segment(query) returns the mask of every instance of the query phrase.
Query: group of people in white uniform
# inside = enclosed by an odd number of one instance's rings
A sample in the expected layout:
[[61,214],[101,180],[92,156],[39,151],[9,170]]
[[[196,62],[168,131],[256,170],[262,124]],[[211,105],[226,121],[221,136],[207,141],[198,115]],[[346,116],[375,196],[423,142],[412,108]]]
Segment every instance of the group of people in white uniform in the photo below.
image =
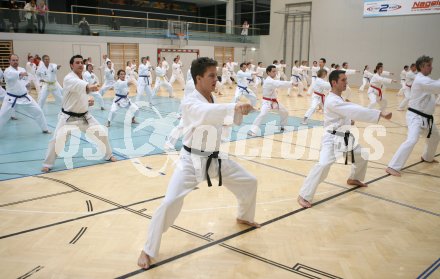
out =
[[[43,65],[37,69],[30,65],[28,70],[19,67],[19,57],[13,53],[9,58],[10,66],[1,74],[6,83],[6,91],[2,87],[3,101],[0,113],[0,131],[13,114],[16,107],[21,107],[31,115],[44,133],[50,133],[42,108],[50,92],[61,106],[57,125],[49,145],[42,171],[47,172],[53,168],[55,159],[64,145],[59,143],[66,139],[73,127],[85,133],[93,133],[95,138],[104,144],[99,145],[104,159],[112,162],[116,161],[109,142],[107,129],[96,120],[89,110],[96,99],[100,107],[104,109],[103,95],[112,87],[115,93],[106,125],[110,126],[116,112],[121,109],[130,110],[134,124],[140,108],[135,104],[145,95],[149,104],[162,86],[170,96],[174,97],[172,84],[176,81],[183,85],[185,93],[181,103],[181,118],[173,139],[183,136],[183,145],[180,158],[169,184],[164,200],[153,216],[149,229],[146,243],[138,259],[138,265],[142,268],[149,268],[153,259],[158,255],[162,235],[174,222],[182,209],[184,198],[200,183],[205,181],[212,187],[212,178],[217,178],[219,187],[223,185],[236,196],[238,205],[237,223],[255,227],[261,226],[254,220],[256,207],[257,179],[235,162],[223,157],[219,150],[225,128],[242,123],[244,117],[257,109],[257,94],[253,91],[262,86],[261,107],[248,134],[253,137],[258,134],[261,123],[269,112],[280,113],[280,131],[284,132],[289,116],[288,110],[278,100],[279,88],[296,89],[298,97],[308,93],[312,95],[310,107],[304,115],[303,124],[307,122],[318,107],[322,107],[324,115],[324,134],[322,138],[319,161],[312,167],[299,192],[298,203],[305,208],[311,207],[314,195],[320,183],[325,180],[333,163],[344,153],[346,164],[352,163],[351,172],[347,180],[348,185],[367,186],[363,181],[367,170],[368,154],[364,154],[350,130],[353,121],[376,123],[381,119],[390,120],[393,114],[388,110],[383,86],[397,81],[383,76],[392,74],[385,71],[383,63],[378,63],[371,74],[367,65],[364,70],[361,91],[368,85],[369,106],[365,107],[348,101],[348,76],[360,71],[348,69],[348,62],[330,69],[325,66],[326,60],[322,58],[309,67],[303,62],[295,61],[290,78],[285,77],[283,60],[264,67],[261,62],[254,66],[251,62],[238,64],[230,60],[221,67],[221,83],[218,79],[219,68],[216,61],[206,57],[197,58],[192,63],[185,81],[180,60],[177,56],[173,62],[171,79],[167,78],[168,63],[161,59],[156,67],[152,67],[148,57],[143,57],[137,70],[135,63],[128,62],[126,69],[114,70],[114,65],[108,57],[104,57],[104,82],[101,87],[91,65],[80,55],[74,55],[69,62],[71,72],[65,76],[62,88],[55,77],[60,66],[52,63],[48,56],[43,56]],[[407,138],[396,151],[386,170],[390,175],[399,176],[420,135],[426,138],[425,149],[420,159],[429,163],[437,162],[434,157],[440,138],[433,116],[440,89],[440,80],[431,79],[433,57],[421,56],[401,73],[404,98],[398,109],[407,108],[406,117],[408,129]],[[232,103],[218,103],[213,93],[216,87],[232,86],[235,81],[237,85]],[[29,95],[29,82],[36,86],[42,82],[38,103]],[[128,94],[130,86],[135,86],[137,94],[134,101],[130,99]],[[152,88],[152,73],[154,69],[156,78],[154,88]],[[247,99],[247,103],[239,102],[243,97]]]

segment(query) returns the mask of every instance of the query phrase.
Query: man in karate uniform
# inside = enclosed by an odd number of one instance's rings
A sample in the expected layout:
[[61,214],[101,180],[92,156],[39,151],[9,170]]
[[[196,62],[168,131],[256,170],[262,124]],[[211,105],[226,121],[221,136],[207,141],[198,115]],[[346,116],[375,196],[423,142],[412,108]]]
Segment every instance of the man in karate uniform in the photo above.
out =
[[230,74],[230,79],[234,81],[235,81],[236,76],[234,68],[236,67],[234,66],[238,66],[238,63],[237,62],[233,62],[232,59],[233,58],[228,58],[228,63],[227,61],[226,65]]
[[35,88],[38,96],[40,95],[41,87],[39,80],[39,79],[37,76],[37,67],[35,63],[34,62],[34,58],[33,56],[29,56],[28,58],[28,62],[26,64],[26,70],[28,74],[28,79],[30,84],[32,84]]
[[148,106],[149,105],[150,105],[152,101],[153,93],[151,86],[152,81],[151,72],[151,65],[147,63],[147,59],[146,57],[142,57],[141,59],[141,63],[138,70],[139,75],[137,89],[136,102],[140,101],[143,94],[145,93],[147,97]]
[[0,131],[14,113],[16,107],[24,108],[38,124],[43,132],[43,133],[50,134],[45,117],[40,107],[28,93],[28,81],[27,77],[28,75],[24,68],[19,67],[19,57],[12,53],[9,58],[10,66],[4,71],[4,79],[6,83],[6,93],[0,111]]
[[[91,85],[86,81],[82,79],[82,74],[84,65],[82,55],[74,55],[70,60],[71,72],[65,76],[63,83],[64,97],[61,111],[58,116],[58,123],[53,137],[49,142],[47,154],[43,165],[42,172],[49,172],[53,166],[56,159],[57,153],[64,150],[64,146],[68,136],[71,132],[72,128],[76,128],[85,133],[89,128],[93,128],[93,136],[99,141],[98,148],[106,147],[103,151],[105,160],[115,162],[116,158],[112,154],[112,150],[109,143],[107,130],[88,112],[88,107],[93,105],[93,98],[89,97],[89,94],[98,90],[98,86],[95,84]],[[61,144],[57,141],[64,141]],[[61,151],[57,149],[61,147]]]
[[59,68],[60,70],[61,65],[53,64],[55,63],[50,63],[50,57],[47,55],[43,55],[42,60],[43,58],[43,63],[39,63],[37,72],[37,76],[44,82],[38,98],[38,103],[42,110],[44,106],[49,93],[52,93],[55,98],[57,104],[61,104],[63,98],[62,93],[62,88],[58,82],[57,77],[57,72]]
[[435,124],[433,116],[435,109],[437,96],[440,94],[440,80],[434,80],[429,77],[432,70],[432,64],[433,58],[426,56],[420,56],[416,62],[416,67],[418,72],[412,84],[408,110],[406,114],[406,118],[408,129],[408,135],[406,141],[402,143],[390,162],[385,172],[395,176],[401,176],[400,171],[405,164],[414,147],[418,141],[420,135],[426,136],[426,141],[423,155],[420,160],[431,163],[439,163],[435,159],[435,155],[440,138],[438,130]]
[[293,81],[280,81],[274,79],[277,71],[275,65],[271,65],[267,67],[266,72],[268,76],[264,81],[263,90],[263,97],[260,114],[256,118],[253,123],[251,129],[247,134],[254,137],[259,129],[259,126],[264,119],[267,114],[272,111],[280,114],[280,131],[283,132],[288,121],[288,111],[283,105],[278,102],[277,97],[277,88],[289,88],[293,86]]
[[[174,60],[172,67],[172,75],[169,82],[172,86],[177,79],[184,89],[185,84],[184,75],[183,77],[182,67],[180,63],[179,62],[179,58],[175,57]],[[163,68],[163,64],[162,62],[162,66]],[[164,70],[166,71],[165,68]]]
[[108,61],[107,62],[107,67],[105,68],[104,75],[104,83],[102,87],[99,91],[102,97],[109,89],[113,89],[113,88],[115,81],[115,73],[112,62],[110,60]]
[[191,71],[196,88],[194,92],[185,98],[182,104],[182,116],[184,128],[183,147],[180,154],[180,159],[169,183],[166,195],[161,205],[154,212],[147,236],[147,241],[138,259],[138,264],[141,268],[148,269],[151,264],[151,259],[157,257],[159,251],[162,235],[174,222],[181,210],[185,196],[194,190],[199,183],[207,180],[210,187],[212,184],[210,179],[218,176],[219,186],[222,184],[236,196],[238,202],[237,223],[257,227],[261,226],[254,221],[256,203],[257,179],[235,162],[224,158],[219,152],[222,131],[224,125],[240,124],[244,115],[248,114],[253,109],[252,105],[228,103],[216,104],[214,98],[211,93],[215,87],[217,79],[216,68],[217,62],[207,57],[203,57],[192,61]]
[[[294,61],[294,66],[292,67],[291,76],[291,80],[296,87],[297,85],[298,91],[298,97],[302,97],[303,96],[302,93],[304,88],[304,84],[301,77],[302,70],[299,66],[299,61],[297,60]],[[291,88],[289,88],[287,94],[289,96],[291,96]]]
[[409,69],[408,65],[405,65],[403,69],[400,74],[400,76],[401,88],[400,88],[398,93],[397,96],[402,96],[404,93],[406,89],[406,76],[409,71]]
[[158,65],[155,69],[156,77],[155,86],[153,90],[153,95],[156,96],[161,87],[165,87],[168,93],[170,98],[173,98],[174,96],[173,92],[173,88],[166,78],[166,72],[164,68],[163,69],[162,61],[160,61]]
[[255,94],[249,87],[249,80],[253,80],[253,78],[256,74],[255,72],[247,71],[247,68],[246,63],[241,63],[240,66],[240,70],[238,71],[236,76],[237,80],[237,85],[234,98],[232,103],[237,103],[241,96],[243,96],[247,98],[250,102],[253,107],[255,107],[257,99]]
[[396,110],[401,111],[403,111],[407,105],[409,101],[410,97],[412,84],[415,78],[417,73],[416,64],[414,63],[410,65],[410,70],[409,70],[405,72],[406,74],[404,79],[405,81],[405,87],[403,92],[404,94],[404,98],[399,105],[398,109]]
[[319,69],[317,73],[317,79],[312,83],[313,87],[313,94],[310,107],[306,112],[304,116],[304,118],[301,124],[306,125],[307,125],[307,121],[313,114],[318,107],[319,106],[324,106],[325,100],[327,93],[331,88],[330,83],[324,80],[327,76],[327,71],[324,69]]
[[373,109],[368,109],[356,104],[344,101],[341,95],[346,88],[347,78],[343,71],[335,70],[330,74],[329,81],[332,87],[331,91],[326,98],[324,106],[324,134],[322,140],[319,162],[313,167],[305,180],[298,197],[298,203],[303,207],[311,207],[311,203],[316,190],[318,186],[327,176],[331,166],[337,159],[342,151],[338,149],[342,142],[345,143],[346,162],[347,164],[348,154],[351,153],[352,166],[350,175],[347,181],[348,185],[368,186],[360,181],[364,180],[367,168],[367,159],[368,154],[361,154],[361,147],[355,144],[355,140],[353,136],[349,131],[352,121],[359,121],[377,123],[380,117],[391,119],[392,114]]

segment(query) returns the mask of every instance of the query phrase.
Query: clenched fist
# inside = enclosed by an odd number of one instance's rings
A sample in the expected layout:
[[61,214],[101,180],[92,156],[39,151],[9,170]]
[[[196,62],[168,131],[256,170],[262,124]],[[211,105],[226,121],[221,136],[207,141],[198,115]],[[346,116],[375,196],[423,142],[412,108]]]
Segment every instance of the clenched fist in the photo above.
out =
[[239,104],[237,103],[235,107],[235,111],[238,112],[239,112],[243,115],[245,115],[250,114],[248,113],[254,110],[254,108],[252,106],[252,105],[245,103],[247,104]]

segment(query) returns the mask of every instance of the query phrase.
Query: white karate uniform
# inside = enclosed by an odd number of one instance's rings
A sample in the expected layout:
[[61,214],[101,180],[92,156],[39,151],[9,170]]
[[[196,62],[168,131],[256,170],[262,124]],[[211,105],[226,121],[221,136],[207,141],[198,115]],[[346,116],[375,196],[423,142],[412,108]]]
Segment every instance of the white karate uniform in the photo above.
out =
[[[219,150],[223,125],[240,124],[242,120],[242,115],[235,111],[235,104],[211,104],[197,91],[193,91],[182,104],[182,116],[185,133],[183,141],[184,145],[192,149],[193,154],[181,149],[180,158],[169,183],[165,197],[162,203],[155,211],[147,234],[147,241],[143,249],[152,258],[157,257],[160,246],[162,235],[174,222],[181,210],[185,196],[194,190],[197,185],[207,179],[206,172],[206,165],[208,158],[199,154],[196,150],[203,150],[207,153]],[[237,218],[251,222],[254,222],[256,204],[257,182],[256,178],[235,162],[227,159],[221,159],[221,173],[224,186],[236,196],[238,205]],[[211,178],[218,177],[219,164],[217,159],[213,159],[208,171]],[[210,126],[209,133],[206,137],[206,125]],[[219,158],[224,158],[223,154],[219,154]]]
[[113,88],[115,81],[115,72],[113,68],[109,69],[107,66],[104,71],[104,83],[100,90],[99,91],[102,97],[108,90]]
[[167,61],[163,61],[162,63],[162,67],[165,71],[165,76],[168,80],[167,74],[169,69],[169,65]]
[[57,73],[58,69],[56,64],[50,62],[47,68],[44,63],[39,63],[37,72],[37,76],[44,82],[42,88],[38,97],[38,103],[41,108],[43,108],[45,104],[47,97],[50,93],[55,97],[56,103],[61,105],[63,97],[62,94],[62,88],[57,80]]
[[[352,91],[350,87],[348,82],[347,81],[346,89],[343,93],[343,95],[344,99],[349,100],[351,96]],[[341,71],[344,71],[346,76],[351,75],[352,75],[356,74],[356,70],[342,68]]]
[[404,72],[406,73],[405,78],[405,82],[404,86],[405,86],[403,93],[404,93],[404,98],[399,105],[398,110],[403,110],[407,105],[410,99],[411,89],[413,82],[416,76],[417,72],[414,72],[410,70],[408,72]]
[[123,108],[124,108],[131,111],[130,112],[134,117],[138,116],[139,108],[136,104],[132,103],[128,97],[129,91],[128,85],[128,81],[117,80],[114,85],[115,95],[108,117],[108,121],[111,122],[113,119],[117,111]]
[[26,87],[28,83],[27,77],[20,78],[19,74],[23,72],[24,74],[26,72],[24,68],[18,67],[16,69],[11,66],[5,70],[4,75],[4,79],[6,83],[6,90],[7,94],[4,98],[0,111],[0,132],[2,128],[7,122],[14,114],[16,106],[25,109],[30,115],[38,124],[42,131],[48,131],[47,123],[44,115],[40,107],[28,93],[28,91]]
[[384,94],[383,84],[389,84],[393,81],[391,79],[385,78],[376,73],[372,77],[370,82],[370,86],[368,90],[368,95],[370,102],[368,108],[373,108],[377,103],[380,107],[380,111],[381,109],[382,111],[386,108],[387,104],[387,100],[385,98],[383,92]]
[[[6,95],[6,91],[1,85],[0,87],[0,100],[3,100]],[[1,68],[0,69],[0,82],[2,81],[3,77],[3,72]]]
[[230,87],[232,84],[232,80],[230,79],[231,75],[229,70],[227,66],[226,66],[222,68],[221,84],[222,88],[226,83],[228,83]]
[[307,89],[308,83],[307,77],[308,77],[307,73],[310,69],[310,67],[303,65],[300,66],[301,71],[299,73],[303,83],[305,89],[306,87]]
[[166,73],[164,69],[158,66],[155,70],[156,74],[156,79],[155,86],[153,90],[153,94],[156,95],[160,88],[161,87],[163,86],[168,91],[169,95],[169,97],[173,98],[173,89],[171,85],[167,80],[166,77]]
[[[300,75],[302,71],[299,67],[295,66],[293,66],[292,69],[291,81],[292,81],[294,85],[296,85],[298,89],[298,95],[301,95],[302,97],[302,93],[304,88],[304,83],[302,82],[301,75]],[[288,91],[287,95],[290,96],[291,94],[291,88],[289,88]]]
[[138,80],[137,65],[133,63],[132,64],[131,69],[131,73],[134,79],[136,79],[136,81]]
[[261,85],[263,84],[264,76],[264,74],[266,70],[266,68],[261,67],[257,67],[256,70],[257,74],[255,78],[255,86],[256,88]]
[[185,83],[181,67],[182,66],[178,63],[173,63],[172,68],[172,75],[169,82],[172,86],[177,79],[183,87],[184,85],[185,87]]
[[139,76],[137,85],[137,89],[136,102],[140,101],[143,94],[145,93],[147,98],[147,103],[151,103],[153,95],[153,91],[151,87],[152,78],[151,75],[151,70],[150,72],[151,66],[147,63],[145,64],[140,64],[138,72]]
[[[324,111],[324,132],[322,140],[319,162],[312,168],[304,182],[299,194],[304,199],[311,202],[319,184],[326,179],[331,166],[337,159],[345,149],[344,143],[342,150],[340,147],[343,137],[329,133],[328,131],[338,131],[343,133],[347,131],[351,124],[351,120],[375,123],[378,122],[381,113],[379,110],[369,109],[353,103],[344,101],[342,97],[330,92],[325,100]],[[361,147],[355,144],[354,146],[349,146],[348,153],[353,148],[355,163],[352,163],[351,172],[349,179],[364,181],[367,168],[367,162],[368,153],[361,153]],[[353,139],[351,136],[349,142]]]
[[[437,95],[440,94],[440,80],[432,80],[429,76],[425,76],[421,73],[418,72],[412,84],[409,104],[409,108],[411,108],[428,115],[433,115],[435,111],[436,99]],[[406,118],[408,129],[408,135],[406,141],[401,144],[401,145],[394,155],[388,166],[393,169],[399,171],[402,169],[418,140],[420,135],[427,136],[429,131],[428,122],[426,118],[408,110],[406,114]],[[425,161],[432,161],[434,158],[440,138],[439,132],[433,120],[431,134],[429,138],[426,138],[425,148],[422,156]]]
[[[83,73],[83,79],[90,85],[99,84],[99,81],[97,76],[92,72],[87,71]],[[104,102],[103,98],[99,92],[100,91],[95,91],[93,92],[89,92],[90,95],[93,96],[97,103],[100,108],[104,108]]]
[[194,81],[191,74],[191,68],[189,68],[187,74],[187,79],[185,84],[184,93],[184,98],[195,90],[195,86]]
[[[65,76],[63,83],[63,90],[64,95],[62,107],[66,112],[81,113],[87,113],[82,117],[71,116],[61,111],[58,116],[58,122],[53,137],[49,143],[46,157],[42,167],[52,168],[56,159],[57,153],[63,150],[56,150],[56,142],[62,140],[67,141],[67,137],[70,136],[70,131],[65,130],[74,126],[84,133],[90,128],[93,127],[94,131],[93,135],[102,143],[104,143],[105,149],[100,151],[105,154],[104,157],[108,161],[112,156],[112,150],[109,143],[108,136],[108,132],[88,111],[88,101],[89,97],[86,91],[86,89],[88,82],[80,78],[72,71]],[[98,144],[99,149],[102,145],[102,144]],[[64,148],[65,141],[62,147]]]
[[313,93],[314,86],[314,82],[317,78],[317,73],[320,69],[320,67],[316,66],[317,67],[313,66],[311,68],[311,74],[312,76],[311,83],[308,89],[307,94],[309,95]]
[[285,73],[285,70],[287,66],[286,64],[279,64],[280,68],[279,67],[280,79],[281,79],[285,81],[289,80],[288,79]]
[[370,84],[371,79],[373,75],[374,74],[368,71],[369,70],[364,70],[363,75],[363,84],[360,86],[359,91],[363,92],[365,88],[365,86]]
[[331,87],[330,83],[318,77],[313,83],[313,93],[311,101],[311,104],[309,108],[306,112],[304,116],[305,117],[310,118],[313,114],[318,106],[324,106],[325,101],[325,97],[331,89]]
[[397,95],[399,96],[403,95],[406,88],[406,76],[408,72],[412,72],[409,70],[410,71],[402,70],[400,74],[400,79],[401,87]]
[[33,85],[35,88],[38,96],[40,93],[41,89],[41,85],[37,76],[37,67],[34,63],[28,62],[26,64],[26,71],[28,74],[28,79],[30,84],[34,84]]
[[227,62],[226,65],[227,69],[228,68],[230,75],[230,77],[234,78],[235,80],[236,78],[236,74],[234,68],[236,66],[238,66],[238,63],[234,62]]
[[264,80],[263,91],[263,98],[261,106],[261,110],[259,114],[255,119],[252,125],[251,131],[256,134],[260,126],[266,115],[270,112],[277,112],[280,116],[280,128],[284,128],[287,124],[288,120],[288,111],[283,105],[278,102],[277,97],[277,88],[288,88],[292,86],[292,81],[280,81],[274,80],[269,76]]
[[135,87],[136,89],[138,85],[137,83],[137,79],[134,74],[134,72],[130,66],[126,66],[126,71],[125,69],[126,75],[125,79],[128,81],[131,81]]
[[239,70],[236,75],[237,80],[237,85],[234,98],[232,103],[237,103],[240,98],[240,96],[244,96],[245,97],[250,101],[251,105],[255,107],[257,99],[255,93],[248,87],[249,83],[248,79],[252,79],[252,74],[249,70],[249,72],[244,72],[241,70]]

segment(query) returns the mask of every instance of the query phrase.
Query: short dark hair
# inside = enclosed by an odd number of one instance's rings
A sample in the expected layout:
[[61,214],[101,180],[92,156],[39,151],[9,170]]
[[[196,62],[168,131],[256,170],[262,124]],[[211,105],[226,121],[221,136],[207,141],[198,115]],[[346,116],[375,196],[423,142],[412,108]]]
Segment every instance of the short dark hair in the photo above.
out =
[[299,62],[298,60],[295,60],[294,63],[295,64]]
[[[71,64],[69,65],[73,65],[75,59],[80,58],[83,62],[83,57],[81,55],[77,54],[77,55],[72,56],[69,63]],[[49,57],[47,55],[43,55],[43,60],[45,56]]]
[[406,65],[405,64],[404,69],[408,69],[409,67],[410,66]]
[[118,70],[117,75],[118,77],[120,73],[123,72],[125,73],[125,70],[122,69]]
[[240,68],[242,68],[245,64],[246,66],[246,62],[244,62],[240,64]]
[[109,62],[111,66],[112,62],[110,60],[106,62],[106,65],[109,65]]
[[93,67],[93,64],[87,64],[86,69],[88,72],[89,68],[89,67]]
[[421,68],[425,65],[423,64],[429,63],[433,61],[433,58],[428,56],[423,55],[417,59],[416,62],[416,66],[418,71],[421,71]]
[[279,63],[278,62],[278,60],[273,60],[273,64]]
[[329,76],[329,82],[332,87],[333,87],[332,81],[338,82],[337,81],[339,80],[339,76],[342,74],[345,74],[345,71],[339,70],[335,70],[331,72]]
[[271,72],[273,68],[275,68],[277,67],[273,65],[269,65],[266,69],[266,72],[267,74]]
[[331,67],[334,68],[336,64],[334,62],[333,64],[332,62]]
[[327,70],[323,69],[319,69],[321,70],[318,70],[317,75],[320,79],[321,78],[326,74],[327,74]]
[[200,57],[200,58],[193,60],[191,64],[191,75],[193,79],[195,84],[197,84],[197,80],[196,77],[199,76],[203,76],[205,73],[208,67],[215,67],[218,65],[217,61],[207,57]]
[[342,64],[342,68],[343,67],[349,63],[347,62],[343,62]]
[[263,64],[261,63],[263,62],[258,62],[258,64],[257,65]]
[[320,60],[321,60],[325,63],[326,63],[326,59],[324,58],[320,58]]
[[415,62],[414,64],[413,62],[410,67],[411,67],[411,68],[416,66]]
[[[43,55],[42,58],[44,61],[45,57],[46,57],[50,58],[49,57],[48,55]],[[81,57],[82,59],[82,56]]]

